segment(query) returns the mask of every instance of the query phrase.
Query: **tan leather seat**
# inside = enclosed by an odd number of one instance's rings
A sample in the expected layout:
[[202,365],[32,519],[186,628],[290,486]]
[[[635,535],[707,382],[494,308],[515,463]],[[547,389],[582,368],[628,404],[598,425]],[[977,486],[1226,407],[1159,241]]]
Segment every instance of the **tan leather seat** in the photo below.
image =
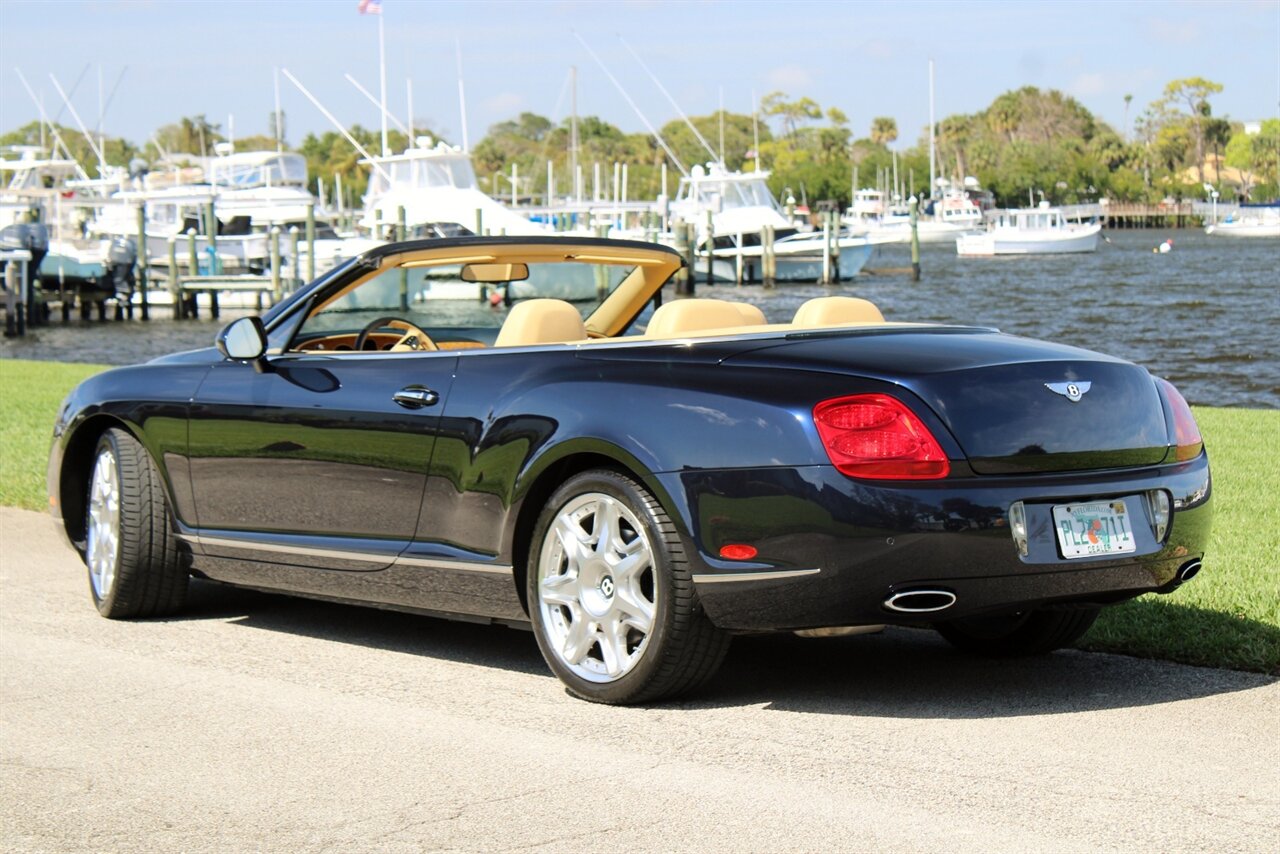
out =
[[881,323],[885,320],[879,309],[871,302],[865,299],[841,296],[831,296],[811,299],[802,304],[794,316],[792,323],[796,328],[831,326],[837,325],[867,323]]
[[766,323],[763,312],[755,306],[716,299],[688,298],[666,303],[655,311],[647,327],[645,335],[650,338],[670,338],[711,329],[726,329]]
[[583,320],[577,309],[566,301],[554,299],[534,299],[516,303],[511,309],[499,332],[494,347],[526,346],[575,342],[585,340],[587,335]]
[[766,325],[767,321],[763,311],[758,307],[749,303],[741,302],[731,303],[737,307],[742,317],[740,321],[742,325],[747,326]]

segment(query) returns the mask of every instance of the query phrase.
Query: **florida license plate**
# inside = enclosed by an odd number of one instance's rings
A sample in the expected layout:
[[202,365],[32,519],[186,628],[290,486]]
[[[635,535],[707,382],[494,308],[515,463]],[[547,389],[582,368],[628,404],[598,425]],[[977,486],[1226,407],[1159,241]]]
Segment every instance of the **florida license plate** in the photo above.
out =
[[1123,500],[1053,506],[1053,515],[1058,541],[1064,558],[1100,557],[1136,551],[1136,545],[1131,524],[1131,516]]

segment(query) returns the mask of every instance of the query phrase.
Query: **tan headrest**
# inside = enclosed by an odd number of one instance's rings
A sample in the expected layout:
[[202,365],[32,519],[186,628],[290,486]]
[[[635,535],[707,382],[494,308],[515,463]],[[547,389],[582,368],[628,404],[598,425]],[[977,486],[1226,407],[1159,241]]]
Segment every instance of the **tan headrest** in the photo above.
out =
[[577,309],[566,301],[554,299],[534,299],[516,303],[511,309],[499,332],[494,347],[502,347],[575,342],[586,339],[587,335],[583,320]]
[[664,304],[655,311],[646,330],[646,337],[657,338],[677,337],[683,334],[709,329],[725,328],[764,323],[763,313],[753,306],[715,299],[687,298]]
[[879,323],[884,321],[883,315],[873,303],[865,299],[840,296],[832,296],[811,299],[802,304],[796,312],[792,322],[795,327],[814,327],[861,323]]

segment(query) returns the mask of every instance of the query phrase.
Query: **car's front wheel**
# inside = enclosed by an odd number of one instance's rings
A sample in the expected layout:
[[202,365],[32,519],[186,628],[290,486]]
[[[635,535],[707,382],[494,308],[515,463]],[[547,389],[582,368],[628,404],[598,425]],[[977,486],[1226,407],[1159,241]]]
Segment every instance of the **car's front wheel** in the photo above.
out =
[[1043,654],[1070,645],[1083,636],[1093,624],[1100,612],[1100,608],[1080,608],[1067,610],[1029,610],[1000,615],[973,617],[938,624],[934,627],[951,644],[965,651],[988,656],[1011,656]]
[[185,602],[190,577],[170,525],[167,502],[159,473],[142,443],[124,429],[108,429],[98,441],[89,486],[86,517],[86,547],[84,556],[93,600],[102,615],[113,619],[158,616],[176,612]]
[[613,471],[595,470],[572,477],[551,496],[535,527],[528,574],[528,602],[538,644],[549,666],[573,694],[591,701],[615,704],[646,702],[669,697],[694,689],[713,675],[728,649],[729,637],[712,625],[701,610],[681,542],[673,524],[654,497],[635,480]]

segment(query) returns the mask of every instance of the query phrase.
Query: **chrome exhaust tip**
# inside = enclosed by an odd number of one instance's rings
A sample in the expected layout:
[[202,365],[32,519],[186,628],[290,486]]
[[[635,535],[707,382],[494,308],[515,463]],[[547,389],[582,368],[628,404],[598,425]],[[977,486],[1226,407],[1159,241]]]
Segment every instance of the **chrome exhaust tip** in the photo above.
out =
[[1185,582],[1190,580],[1196,576],[1202,568],[1202,564],[1201,560],[1197,559],[1188,562],[1178,569],[1177,573],[1177,577],[1180,582]]
[[939,589],[918,589],[895,593],[884,600],[883,605],[886,609],[899,612],[912,614],[939,612],[947,609],[954,605],[957,599],[956,595],[950,591]]

